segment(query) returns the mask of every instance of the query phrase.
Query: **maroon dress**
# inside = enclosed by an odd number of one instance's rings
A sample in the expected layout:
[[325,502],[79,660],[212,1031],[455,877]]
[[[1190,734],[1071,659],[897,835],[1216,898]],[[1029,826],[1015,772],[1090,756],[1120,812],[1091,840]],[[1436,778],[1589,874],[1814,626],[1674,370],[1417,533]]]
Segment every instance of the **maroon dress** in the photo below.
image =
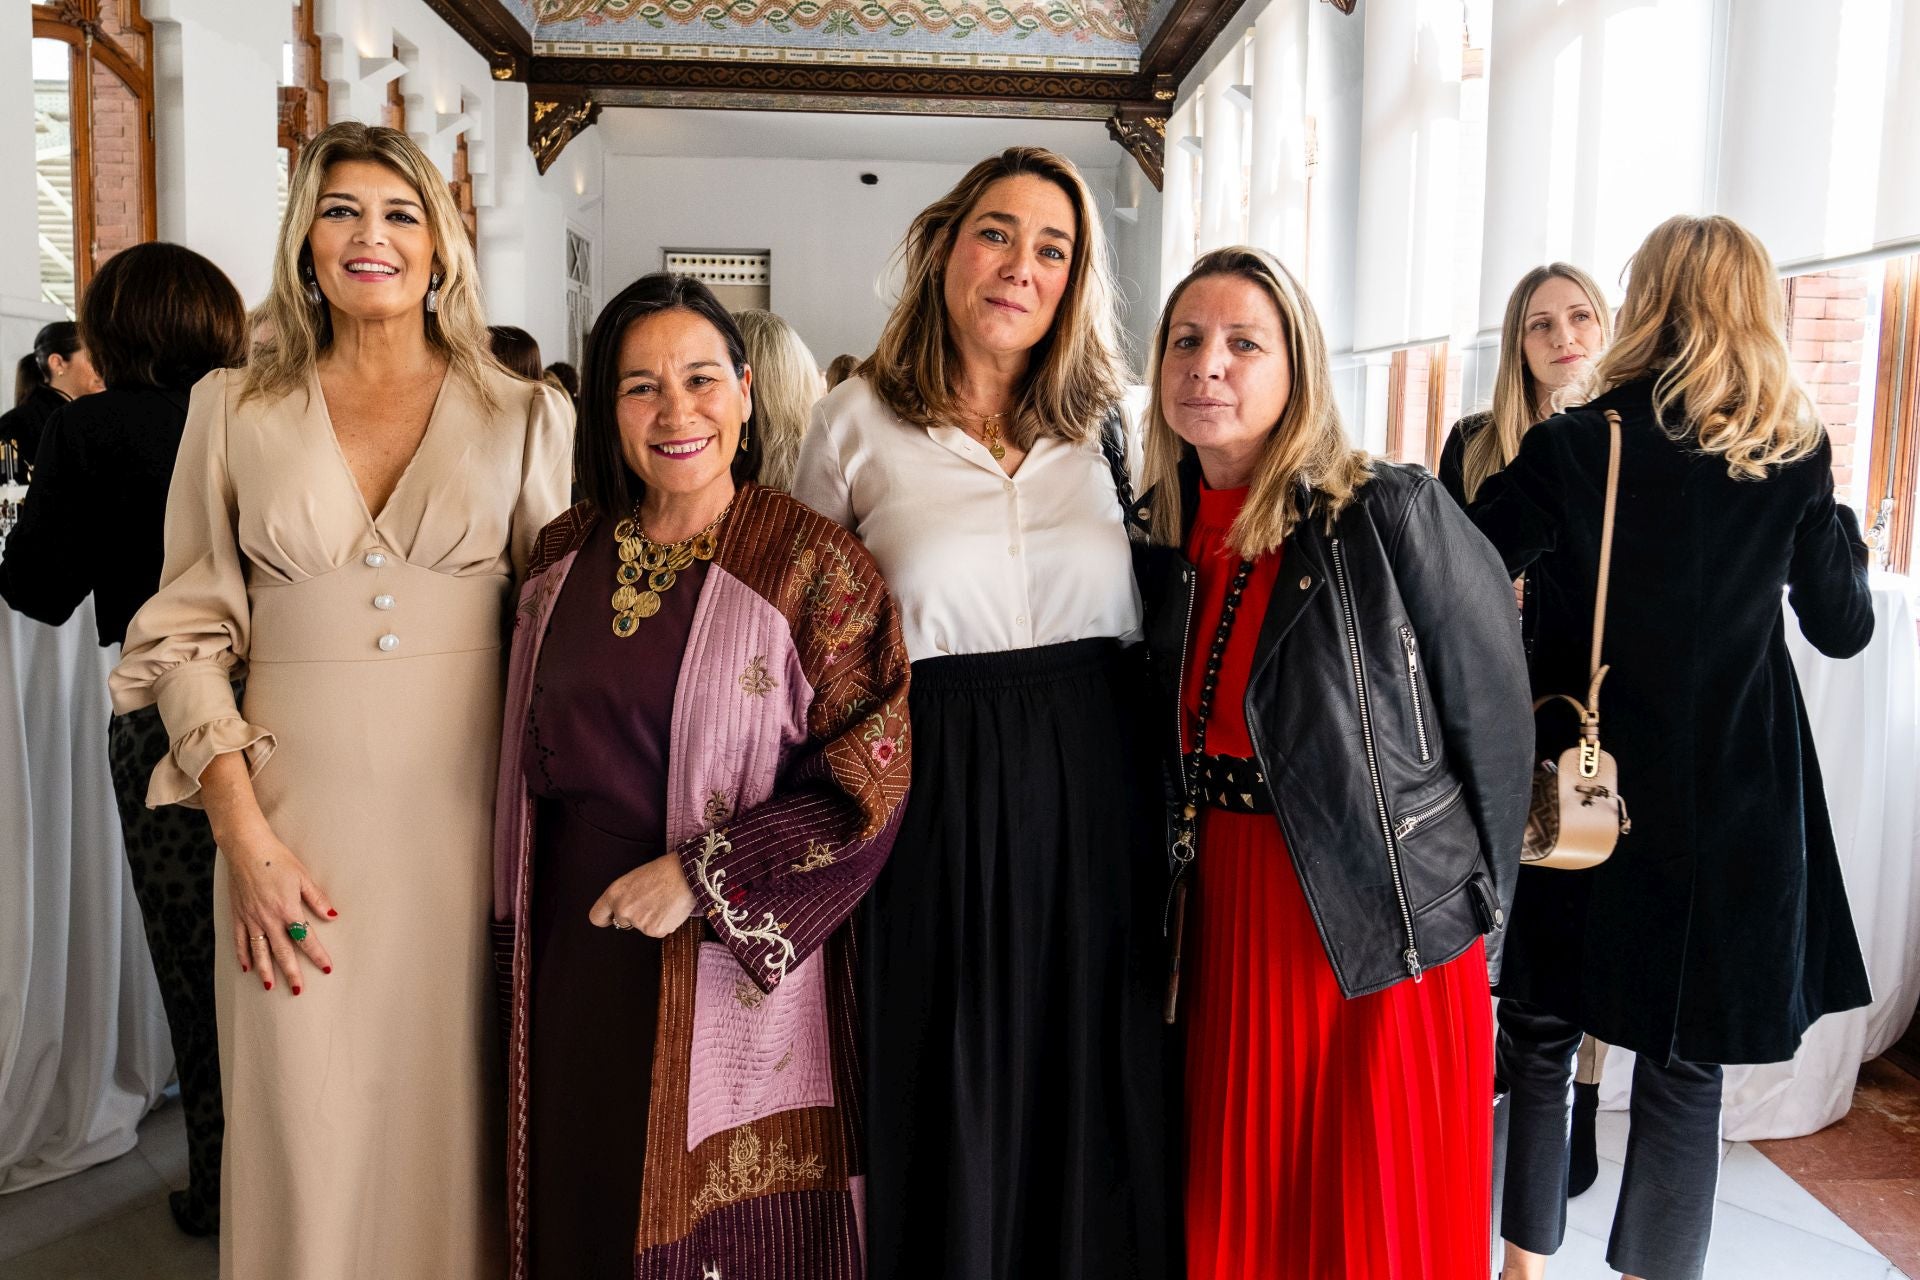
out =
[[529,1280],[629,1280],[633,1271],[659,998],[661,942],[640,932],[594,927],[587,918],[594,901],[618,878],[665,851],[667,765],[676,680],[708,565],[696,561],[661,597],[661,610],[626,639],[611,631],[617,550],[605,520],[586,539],[556,603],[540,653],[526,732],[525,776],[537,806],[530,920],[531,976],[529,1139]]

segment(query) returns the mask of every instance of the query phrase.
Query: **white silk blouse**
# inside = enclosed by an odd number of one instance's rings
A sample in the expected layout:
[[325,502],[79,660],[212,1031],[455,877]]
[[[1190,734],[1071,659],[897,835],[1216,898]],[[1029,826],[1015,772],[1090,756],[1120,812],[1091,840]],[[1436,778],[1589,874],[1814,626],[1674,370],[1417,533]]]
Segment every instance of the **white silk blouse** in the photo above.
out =
[[903,423],[880,401],[862,377],[845,380],[817,405],[798,460],[792,495],[857,534],[877,561],[896,600],[910,659],[1008,651],[1108,636],[1132,642],[1141,634],[1141,608],[1113,478],[1097,438],[1076,444],[1050,438],[1039,440],[1012,478],[977,440],[955,426],[924,429]]

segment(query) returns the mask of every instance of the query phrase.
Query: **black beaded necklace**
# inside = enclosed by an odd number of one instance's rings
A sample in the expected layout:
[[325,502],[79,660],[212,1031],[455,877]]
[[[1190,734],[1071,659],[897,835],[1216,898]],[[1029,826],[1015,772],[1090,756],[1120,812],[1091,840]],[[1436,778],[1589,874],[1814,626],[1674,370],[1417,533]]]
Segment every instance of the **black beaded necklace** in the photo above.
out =
[[1241,559],[1229,586],[1204,670],[1193,736],[1182,779],[1182,808],[1171,851],[1175,864],[1169,899],[1169,930],[1172,936],[1171,968],[1164,1015],[1170,1025],[1176,1018],[1186,896],[1185,875],[1197,852],[1196,825],[1201,794],[1197,785],[1205,760],[1206,733],[1211,718],[1222,662],[1237,612],[1253,567],[1253,560]]

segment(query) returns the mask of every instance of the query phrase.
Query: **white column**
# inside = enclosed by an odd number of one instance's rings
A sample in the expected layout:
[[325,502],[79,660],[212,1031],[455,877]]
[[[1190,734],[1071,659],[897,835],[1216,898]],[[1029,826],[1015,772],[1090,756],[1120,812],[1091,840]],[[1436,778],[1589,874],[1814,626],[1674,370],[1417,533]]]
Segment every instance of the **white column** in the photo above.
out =
[[154,26],[157,222],[159,238],[185,245],[207,256],[226,272],[250,306],[263,300],[268,286],[278,226],[276,171],[278,91],[284,44],[292,37],[289,7],[246,0],[147,0],[143,10]]
[[36,153],[31,45],[32,9],[23,5],[0,5],[0,86],[13,86],[0,89],[0,172],[9,175],[10,181],[0,182],[0,298],[0,377],[4,377],[5,397],[0,403],[10,408],[14,362],[30,348],[38,329],[49,321],[65,317],[62,307],[41,301],[36,184],[34,180]]
[[1162,233],[1162,264],[1155,305],[1159,305],[1171,289],[1187,274],[1195,259],[1195,226],[1194,203],[1198,161],[1185,140],[1193,134],[1194,102],[1188,101],[1174,111],[1167,123],[1163,152]]
[[1202,253],[1243,240],[1245,235],[1241,204],[1244,120],[1242,107],[1231,96],[1236,77],[1240,74],[1239,59],[1228,59],[1209,77],[1199,96],[1202,119],[1201,199],[1199,248]]
[[1273,252],[1297,274],[1305,271],[1306,246],[1305,95],[1308,9],[1305,0],[1275,0],[1255,22],[1252,46],[1252,154],[1248,241]]

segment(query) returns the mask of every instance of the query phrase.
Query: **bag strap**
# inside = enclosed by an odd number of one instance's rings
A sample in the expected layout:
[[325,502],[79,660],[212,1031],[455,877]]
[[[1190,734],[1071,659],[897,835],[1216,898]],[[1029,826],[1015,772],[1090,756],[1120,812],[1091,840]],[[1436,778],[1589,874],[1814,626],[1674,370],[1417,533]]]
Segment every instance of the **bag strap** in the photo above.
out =
[[1100,435],[1100,446],[1109,468],[1122,515],[1123,527],[1128,530],[1130,538],[1136,533],[1143,538],[1149,533],[1149,507],[1135,501],[1125,455],[1124,427],[1120,410],[1116,407],[1109,411],[1102,424]]
[[1619,415],[1615,410],[1605,410],[1610,432],[1609,460],[1599,558],[1590,654],[1590,675],[1592,683],[1592,697],[1597,698],[1598,687],[1605,670],[1602,664],[1603,639],[1610,582],[1610,572],[1622,451],[1622,427]]

